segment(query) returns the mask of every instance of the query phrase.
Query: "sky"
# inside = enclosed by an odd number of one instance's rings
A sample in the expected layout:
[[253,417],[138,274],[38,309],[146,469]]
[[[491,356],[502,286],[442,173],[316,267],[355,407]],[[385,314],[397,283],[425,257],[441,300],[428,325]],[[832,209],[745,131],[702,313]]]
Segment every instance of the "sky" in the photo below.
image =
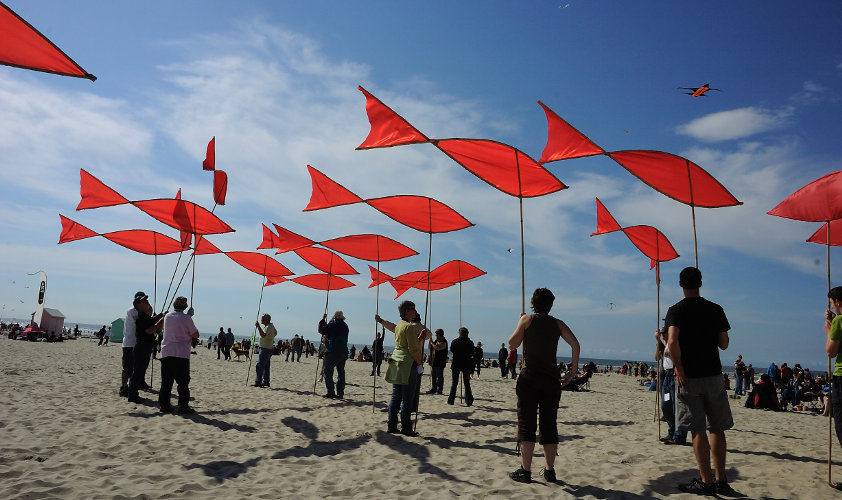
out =
[[[46,307],[58,309],[73,323],[107,324],[124,315],[136,290],[150,294],[160,311],[173,275],[177,284],[189,257],[140,255],[99,237],[58,245],[61,214],[101,233],[126,229],[150,229],[177,237],[177,232],[129,205],[78,211],[80,168],[131,200],[171,197],[181,188],[183,198],[212,209],[212,175],[201,168],[209,139],[216,137],[216,167],[229,175],[227,202],[213,211],[237,231],[207,238],[224,251],[253,251],[262,242],[262,225],[277,224],[317,242],[363,232],[386,235],[420,252],[418,256],[381,264],[381,271],[394,276],[461,258],[488,274],[430,295],[414,289],[396,300],[392,287],[369,288],[368,262],[346,258],[360,274],[348,277],[357,286],[328,293],[288,283],[262,288],[263,279],[221,255],[199,256],[177,292],[192,298],[197,326],[204,336],[230,326],[237,335],[250,335],[258,314],[270,313],[282,339],[297,333],[316,340],[316,324],[325,311],[344,310],[354,344],[372,343],[375,311],[396,322],[398,301],[413,300],[431,328],[442,328],[451,340],[461,324],[492,353],[511,335],[521,311],[520,220],[518,200],[490,187],[429,144],[356,151],[370,130],[360,84],[428,136],[490,139],[512,145],[538,160],[547,140],[547,123],[538,99],[606,150],[653,149],[687,157],[719,180],[744,205],[695,211],[703,296],[723,305],[731,325],[731,345],[720,357],[727,366],[739,354],[756,366],[785,362],[825,368],[823,320],[827,288],[827,249],[804,241],[820,226],[766,215],[781,200],[811,180],[841,169],[842,1],[805,2],[501,1],[422,2],[164,1],[132,2],[3,0],[99,80],[89,81],[0,66],[0,215],[0,300],[3,318],[28,318],[36,307],[38,270],[48,274]],[[658,321],[681,296],[678,271],[695,263],[691,209],[651,189],[607,157],[595,157],[546,164],[569,189],[523,202],[526,300],[537,286],[550,288],[557,297],[552,313],[566,322],[580,340],[583,358],[651,360]],[[405,227],[363,203],[303,213],[311,194],[308,164],[363,198],[408,194],[432,197],[452,207],[475,225],[460,231],[430,236]],[[623,226],[652,225],[667,235],[681,257],[662,264],[659,290],[647,259],[620,233],[596,236],[596,196]],[[318,272],[298,256],[263,250],[299,275]],[[677,88],[707,84],[719,90],[695,99]],[[839,285],[839,265],[832,268],[832,285]],[[830,253],[832,267],[842,256],[835,247]],[[563,341],[557,354],[570,354]]]

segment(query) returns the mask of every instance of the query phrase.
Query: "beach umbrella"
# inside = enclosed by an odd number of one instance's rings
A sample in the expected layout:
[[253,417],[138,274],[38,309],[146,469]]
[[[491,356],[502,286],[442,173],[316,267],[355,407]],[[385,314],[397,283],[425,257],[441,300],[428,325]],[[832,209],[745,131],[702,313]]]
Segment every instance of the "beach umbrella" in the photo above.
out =
[[[818,235],[821,230],[813,234],[807,241],[812,242],[821,242],[826,245],[827,259],[827,291],[831,290],[831,277],[830,246],[835,244],[834,241],[838,241],[838,237],[831,233],[831,229],[840,225],[833,222],[842,219],[842,171],[836,171],[819,178],[807,184],[790,195],[767,213],[776,216],[800,221],[815,222],[824,222],[824,238]],[[830,419],[828,419],[828,482],[831,486],[835,486],[832,480],[831,466],[832,460],[832,429]],[[832,373],[832,360],[828,356],[828,374]],[[827,377],[832,384],[831,377]]]
[[695,207],[714,208],[741,205],[739,201],[721,184],[705,170],[690,160],[673,154],[654,150],[630,150],[609,152],[597,145],[538,100],[539,105],[544,109],[548,124],[548,139],[539,163],[544,164],[555,161],[599,155],[607,156],[623,167],[630,173],[657,191],[675,200],[690,206],[694,243],[695,265],[698,268],[698,248],[695,215]]
[[30,24],[0,1],[0,31],[3,35],[3,40],[0,44],[0,64],[8,66],[61,75],[88,79],[95,82],[96,77],[83,69],[57,46]]
[[[656,299],[656,329],[660,328],[660,262],[672,260],[679,256],[665,235],[653,226],[641,225],[622,227],[605,207],[600,200],[596,197],[597,217],[597,231],[591,234],[591,236],[620,231],[625,234],[638,250],[650,259],[650,268],[655,267]],[[659,370],[655,403],[655,419],[658,423],[658,439],[660,439],[660,382],[661,376],[660,372],[662,364],[658,363]]]

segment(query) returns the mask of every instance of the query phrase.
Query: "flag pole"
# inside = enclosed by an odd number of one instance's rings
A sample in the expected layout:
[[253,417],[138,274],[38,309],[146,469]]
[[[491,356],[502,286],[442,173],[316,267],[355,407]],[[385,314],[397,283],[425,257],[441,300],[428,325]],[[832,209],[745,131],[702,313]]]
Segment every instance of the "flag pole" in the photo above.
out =
[[[374,330],[375,336],[372,346],[372,413],[375,413],[376,409],[376,375],[375,371],[379,354],[376,350],[378,331],[377,323],[375,320],[375,326]],[[377,267],[377,280],[378,282],[376,288],[376,316],[379,316],[379,298],[380,276],[380,266],[379,243],[379,238],[378,236],[377,249],[378,254]]]
[[[431,207],[432,201],[428,199],[428,205],[431,205],[428,209],[428,215],[430,220],[429,226],[430,230],[429,234],[428,257],[427,278],[427,282],[425,298],[425,308],[424,323],[421,325],[426,325],[427,321],[428,308],[430,304],[430,276],[431,264],[432,242],[432,211]],[[413,425],[413,431],[416,431],[419,418],[420,394],[420,389],[421,377],[418,373],[418,381],[414,397],[415,407],[415,419]],[[423,369],[423,355],[421,368]]]
[[[837,486],[832,482],[832,473],[831,469],[832,459],[832,422],[833,418],[831,409],[828,416],[828,484],[833,487]],[[826,226],[827,226],[826,233],[827,283],[828,295],[831,288],[831,275],[830,252],[830,221],[827,221]],[[827,366],[828,382],[832,393],[833,387],[832,366],[831,357],[828,356]],[[828,310],[831,308],[828,302]]]
[[[247,386],[251,368],[252,360],[252,356],[253,344],[256,337],[257,329],[256,325],[252,335],[251,343],[248,347],[249,353],[248,357],[249,359],[249,365],[245,382],[246,387]],[[260,311],[262,306],[262,302],[263,292],[265,288],[265,276],[261,276],[261,290],[258,308],[256,318],[257,323],[260,319]],[[264,264],[264,274],[266,265]]]
[[[319,368],[320,360],[319,355],[321,352],[321,348],[323,344],[322,337],[323,337],[320,333],[320,340],[319,349],[316,355],[317,357],[316,373],[314,378],[313,395],[317,394],[316,393],[316,388],[318,380]],[[328,284],[326,294],[325,312],[324,313],[325,317],[328,313],[329,301],[330,283],[330,279],[332,274],[328,273]],[[331,264],[330,268],[332,272],[332,254],[331,257]]]

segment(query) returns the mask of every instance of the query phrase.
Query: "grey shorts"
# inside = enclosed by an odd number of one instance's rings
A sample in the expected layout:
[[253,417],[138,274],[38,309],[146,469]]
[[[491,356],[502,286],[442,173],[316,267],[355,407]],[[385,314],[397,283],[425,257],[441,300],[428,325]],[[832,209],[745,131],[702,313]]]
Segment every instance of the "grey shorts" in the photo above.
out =
[[687,378],[687,387],[678,387],[676,397],[676,429],[682,431],[703,432],[707,429],[713,432],[723,431],[733,427],[733,420],[722,375],[718,374],[713,376],[696,378]]

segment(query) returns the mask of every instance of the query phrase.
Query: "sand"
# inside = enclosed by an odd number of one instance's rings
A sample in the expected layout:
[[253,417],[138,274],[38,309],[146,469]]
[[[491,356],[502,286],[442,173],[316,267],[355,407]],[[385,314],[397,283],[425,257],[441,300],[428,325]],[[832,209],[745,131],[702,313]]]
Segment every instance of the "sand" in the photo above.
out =
[[[133,404],[118,396],[121,346],[99,347],[88,338],[53,344],[0,339],[1,408],[0,413],[0,498],[262,498],[305,497],[512,498],[517,495],[542,498],[684,498],[675,485],[697,476],[692,447],[660,445],[653,392],[646,392],[632,376],[594,375],[589,392],[563,394],[559,419],[561,442],[555,469],[562,484],[546,484],[540,474],[544,457],[535,456],[532,485],[512,482],[506,474],[520,465],[515,452],[516,405],[513,379],[501,379],[499,369],[487,369],[473,383],[475,406],[446,405],[446,396],[422,394],[418,438],[385,433],[385,410],[391,386],[377,378],[377,403],[373,410],[370,363],[347,362],[346,400],[325,400],[323,383],[312,396],[316,359],[303,357],[301,363],[285,363],[283,356],[272,357],[272,389],[245,386],[249,361],[217,361],[215,352],[200,346],[191,363],[194,416],[161,415],[156,405],[160,366],[154,361],[154,392],[141,391],[147,403]],[[743,408],[744,400],[731,400],[736,427],[728,433],[728,475],[733,488],[751,498],[838,498],[842,494],[827,487],[827,419],[807,412],[769,412]],[[834,461],[834,479],[842,480],[842,463]],[[838,443],[834,443],[834,456],[842,458]],[[429,377],[424,376],[422,389],[429,389]],[[451,374],[446,369],[445,384],[449,388]]]

